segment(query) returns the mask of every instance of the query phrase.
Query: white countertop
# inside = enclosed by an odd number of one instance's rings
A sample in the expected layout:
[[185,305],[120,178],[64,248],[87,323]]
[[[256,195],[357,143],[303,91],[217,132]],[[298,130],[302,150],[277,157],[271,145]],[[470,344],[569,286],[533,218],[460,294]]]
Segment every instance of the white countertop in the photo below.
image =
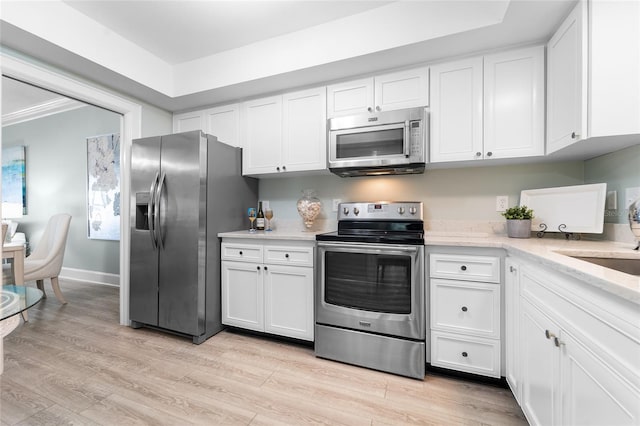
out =
[[[635,245],[610,241],[567,240],[552,238],[535,238],[521,239],[490,235],[485,233],[436,233],[426,232],[425,245],[489,248],[501,248],[510,253],[570,275],[587,283],[640,305],[640,277],[624,273],[574,258],[570,256],[640,259],[640,252],[633,250]],[[277,230],[269,232],[262,231],[251,234],[247,231],[224,232],[217,235],[222,238],[237,238],[263,240],[269,239],[315,241],[315,235],[321,232],[307,232],[296,230]]]

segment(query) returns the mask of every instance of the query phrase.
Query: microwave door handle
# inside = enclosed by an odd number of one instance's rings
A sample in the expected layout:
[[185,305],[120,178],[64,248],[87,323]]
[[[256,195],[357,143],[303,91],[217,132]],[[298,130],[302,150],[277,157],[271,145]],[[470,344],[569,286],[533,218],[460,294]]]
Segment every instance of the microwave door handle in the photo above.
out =
[[410,136],[411,135],[410,128],[410,123],[409,121],[405,121],[404,128],[404,156],[407,158],[411,157],[410,156],[410,147],[411,143]]

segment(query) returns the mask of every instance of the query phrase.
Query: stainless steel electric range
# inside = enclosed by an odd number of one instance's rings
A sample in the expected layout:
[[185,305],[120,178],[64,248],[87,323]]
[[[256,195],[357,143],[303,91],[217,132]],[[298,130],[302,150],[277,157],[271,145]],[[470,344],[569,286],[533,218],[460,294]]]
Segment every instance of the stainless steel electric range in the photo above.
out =
[[360,202],[340,204],[338,214],[338,231],[316,235],[318,248],[317,252],[315,350],[317,356],[420,379],[424,377],[426,348],[423,205],[419,202]]

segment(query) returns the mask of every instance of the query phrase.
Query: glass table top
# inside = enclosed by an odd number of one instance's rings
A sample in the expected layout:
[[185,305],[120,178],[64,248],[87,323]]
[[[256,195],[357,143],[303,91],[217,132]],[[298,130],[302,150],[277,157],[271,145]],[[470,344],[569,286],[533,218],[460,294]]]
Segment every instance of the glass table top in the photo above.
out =
[[25,286],[5,285],[0,288],[0,321],[20,313],[36,304],[43,298],[43,293],[40,289]]

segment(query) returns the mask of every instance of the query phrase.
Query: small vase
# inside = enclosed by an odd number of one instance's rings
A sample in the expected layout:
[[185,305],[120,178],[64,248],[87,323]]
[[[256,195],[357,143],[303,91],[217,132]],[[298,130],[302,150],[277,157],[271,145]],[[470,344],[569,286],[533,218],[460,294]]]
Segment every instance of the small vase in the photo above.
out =
[[513,238],[530,238],[531,232],[531,219],[525,219],[521,220],[517,219],[507,220],[507,233],[508,237]]
[[321,202],[315,195],[315,190],[303,190],[302,192],[303,196],[297,201],[297,209],[304,222],[305,228],[310,229],[313,225],[314,221],[320,213],[321,209]]

